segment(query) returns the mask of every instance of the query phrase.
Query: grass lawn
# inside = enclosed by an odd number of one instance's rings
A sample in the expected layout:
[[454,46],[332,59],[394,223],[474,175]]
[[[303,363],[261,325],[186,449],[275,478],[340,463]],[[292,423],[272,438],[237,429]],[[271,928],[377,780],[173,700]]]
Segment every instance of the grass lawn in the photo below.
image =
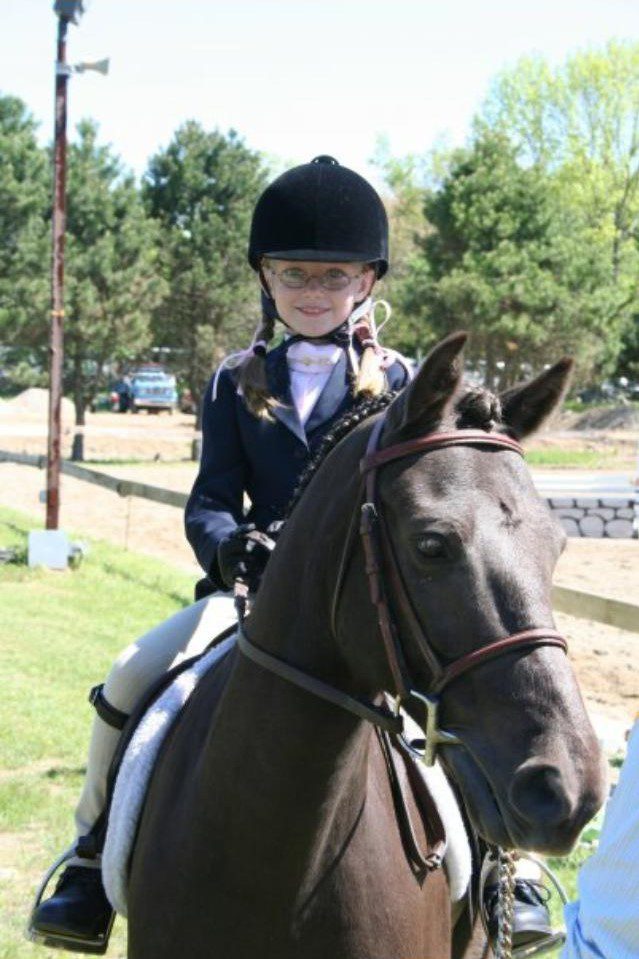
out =
[[[0,657],[3,693],[0,699],[0,959],[22,959],[48,956],[60,959],[63,953],[34,946],[23,939],[31,898],[45,869],[73,838],[73,810],[79,794],[93,712],[86,699],[89,688],[104,678],[116,654],[130,641],[190,602],[193,594],[193,578],[162,563],[103,542],[91,542],[89,554],[78,569],[61,572],[28,569],[23,563],[0,566]],[[0,508],[0,548],[15,547],[24,554],[32,521],[20,514]],[[125,956],[125,924],[118,921],[108,956]]]
[[625,468],[633,463],[615,447],[605,447],[600,450],[577,448],[540,447],[526,450],[526,461],[530,468],[542,467],[547,468],[595,470],[604,469]]
[[[43,872],[73,838],[72,812],[80,790],[93,711],[86,701],[89,688],[104,678],[113,659],[125,644],[191,601],[193,586],[191,577],[162,563],[103,542],[91,542],[89,554],[78,569],[61,572],[28,569],[24,563],[0,566],[0,665],[4,691],[0,701],[0,959],[60,959],[63,953],[31,945],[23,937],[31,900]],[[0,508],[0,548],[15,547],[24,557],[28,531],[34,523],[24,515]],[[576,869],[590,851],[582,844],[570,858],[554,863],[570,896],[574,896]],[[111,958],[125,956],[125,924],[118,920],[108,953]]]

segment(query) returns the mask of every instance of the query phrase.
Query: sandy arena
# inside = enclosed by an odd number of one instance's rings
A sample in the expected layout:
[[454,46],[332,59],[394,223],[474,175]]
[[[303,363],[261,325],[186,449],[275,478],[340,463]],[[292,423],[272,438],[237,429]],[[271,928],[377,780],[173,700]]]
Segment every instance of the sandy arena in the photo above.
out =
[[[154,555],[198,576],[198,568],[185,541],[180,510],[136,498],[123,499],[111,492],[63,475],[61,486],[61,527],[77,537],[87,536],[108,539],[121,547]],[[86,458],[151,460],[147,463],[132,465],[102,463],[98,468],[107,474],[188,492],[197,467],[188,460],[193,433],[193,417],[179,414],[158,416],[106,414],[90,414],[86,434]],[[602,737],[612,750],[623,743],[623,734],[639,710],[639,686],[636,663],[639,635],[590,621],[557,614],[558,628],[566,635],[587,702]],[[639,542],[635,540],[603,540],[571,539],[557,570],[555,582],[639,604]],[[42,409],[24,408],[0,403],[0,449],[34,453],[45,453],[46,439]],[[38,498],[45,485],[45,473],[35,468],[4,463],[0,464],[0,504],[24,511],[42,520],[45,512]],[[623,464],[631,465],[634,437],[623,437],[616,443],[623,452]],[[72,435],[67,415],[63,454],[68,455]]]

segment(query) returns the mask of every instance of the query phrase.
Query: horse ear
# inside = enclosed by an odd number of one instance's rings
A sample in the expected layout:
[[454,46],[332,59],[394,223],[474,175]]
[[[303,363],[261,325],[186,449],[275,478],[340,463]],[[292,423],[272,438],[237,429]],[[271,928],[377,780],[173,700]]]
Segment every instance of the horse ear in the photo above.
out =
[[500,395],[503,422],[517,438],[521,439],[537,430],[542,423],[561,403],[567,391],[570,382],[573,366],[573,359],[565,357],[529,383],[511,388]]
[[468,337],[467,332],[456,332],[447,337],[435,346],[426,358],[412,381],[408,383],[401,393],[389,406],[384,431],[384,443],[387,444],[391,438],[396,439],[399,435],[408,436],[415,432],[422,433],[436,424],[442,413],[444,407],[458,387],[463,374],[462,351]]

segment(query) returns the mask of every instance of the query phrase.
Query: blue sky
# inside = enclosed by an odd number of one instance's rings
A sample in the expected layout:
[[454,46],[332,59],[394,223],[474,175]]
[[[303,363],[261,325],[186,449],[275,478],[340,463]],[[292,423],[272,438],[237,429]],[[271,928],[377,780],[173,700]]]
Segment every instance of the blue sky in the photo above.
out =
[[[98,121],[102,141],[111,143],[126,165],[141,175],[152,152],[167,144],[179,124],[193,117],[209,128],[236,129],[249,145],[289,163],[304,162],[319,153],[329,153],[366,175],[378,134],[387,135],[394,155],[427,152],[440,138],[457,145],[465,140],[472,117],[486,95],[492,77],[526,53],[538,52],[557,64],[579,48],[603,45],[609,38],[639,39],[639,0],[537,0],[527,3],[475,0],[224,0],[85,0],[86,12],[79,25],[69,28],[68,57],[70,62],[111,57],[111,73],[106,79],[90,73],[71,78],[69,94],[69,130],[85,115]],[[2,0],[0,43],[0,91],[22,97],[39,122],[42,142],[52,136],[53,72],[56,21],[50,0]]]

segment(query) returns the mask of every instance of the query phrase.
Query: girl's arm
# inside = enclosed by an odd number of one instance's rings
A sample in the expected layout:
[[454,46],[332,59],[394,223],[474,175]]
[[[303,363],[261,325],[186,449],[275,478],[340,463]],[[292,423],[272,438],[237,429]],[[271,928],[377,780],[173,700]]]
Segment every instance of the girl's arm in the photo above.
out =
[[229,370],[224,370],[219,378],[216,400],[212,400],[212,380],[208,386],[203,400],[202,449],[200,468],[187,504],[185,514],[186,535],[201,566],[217,587],[224,588],[217,564],[217,547],[221,540],[229,536],[244,519],[243,499],[246,486],[247,465],[237,418],[239,399]]

